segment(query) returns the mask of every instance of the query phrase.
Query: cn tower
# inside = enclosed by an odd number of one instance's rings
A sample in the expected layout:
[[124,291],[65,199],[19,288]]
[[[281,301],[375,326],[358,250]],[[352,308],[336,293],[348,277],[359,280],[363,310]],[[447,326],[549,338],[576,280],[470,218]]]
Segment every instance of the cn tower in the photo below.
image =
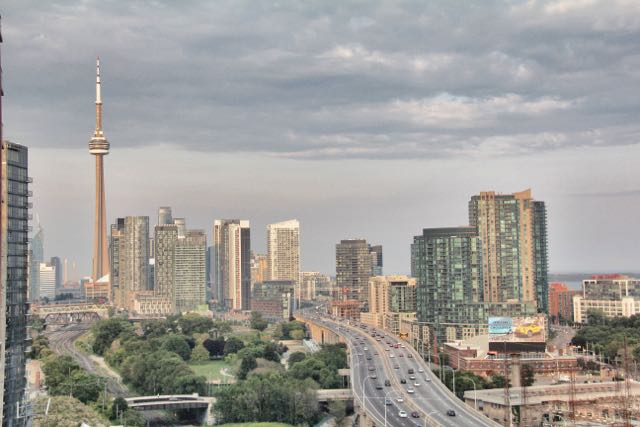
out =
[[89,143],[89,153],[95,157],[96,187],[96,198],[94,232],[93,255],[93,268],[92,277],[95,282],[109,273],[109,267],[107,247],[106,222],[106,210],[104,176],[104,156],[109,153],[109,143],[104,136],[102,129],[102,107],[101,94],[100,63],[98,57],[96,65],[96,126],[94,134]]

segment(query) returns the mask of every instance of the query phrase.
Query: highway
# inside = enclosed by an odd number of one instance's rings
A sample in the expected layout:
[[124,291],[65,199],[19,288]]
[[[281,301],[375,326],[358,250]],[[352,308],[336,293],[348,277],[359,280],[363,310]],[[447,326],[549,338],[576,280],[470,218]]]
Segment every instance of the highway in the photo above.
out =
[[[365,330],[351,326],[344,322],[336,322],[327,318],[317,320],[324,326],[345,337],[348,341],[351,353],[352,385],[355,397],[368,413],[373,416],[376,426],[419,426],[474,427],[478,426],[495,427],[500,425],[467,406],[464,402],[453,395],[428,368],[427,364],[411,346],[383,331],[377,330],[369,326]],[[392,405],[385,405],[385,396],[392,398]],[[409,417],[403,419],[398,415],[400,411],[405,411]],[[387,343],[404,345],[405,348],[393,348]],[[412,418],[411,412],[418,412],[420,418]],[[448,410],[455,410],[455,416],[447,415]],[[384,423],[384,413],[386,407],[387,423]],[[370,374],[375,372],[377,379],[370,378]],[[383,385],[381,390],[376,388],[377,383]],[[384,386],[386,380],[390,380],[390,386]],[[376,332],[376,339],[371,336],[372,332]],[[409,369],[413,369],[414,373],[409,375]],[[402,398],[402,402],[397,401],[398,396]],[[406,380],[406,384],[402,384],[402,380]]]

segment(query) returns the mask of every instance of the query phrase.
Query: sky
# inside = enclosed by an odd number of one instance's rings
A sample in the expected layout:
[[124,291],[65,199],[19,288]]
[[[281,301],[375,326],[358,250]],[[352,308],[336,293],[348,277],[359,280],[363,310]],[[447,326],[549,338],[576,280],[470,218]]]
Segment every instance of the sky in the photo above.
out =
[[34,210],[45,232],[45,255],[65,257],[78,263],[78,274],[90,274],[94,201],[94,162],[87,145],[94,129],[95,59],[100,55],[105,134],[112,146],[105,163],[108,222],[126,215],[148,215],[155,226],[158,206],[172,206],[175,217],[186,217],[188,227],[205,229],[210,237],[215,218],[239,218],[251,220],[252,248],[260,253],[266,250],[266,224],[296,217],[301,223],[301,262],[303,270],[335,273],[335,244],[341,239],[358,237],[384,246],[384,273],[409,273],[411,239],[424,228],[463,225],[468,222],[467,203],[472,195],[490,189],[504,194],[531,188],[536,199],[547,203],[550,272],[608,272],[638,270],[640,231],[640,120],[640,2],[633,0],[479,1],[253,1],[4,0],[0,9],[2,16],[3,117],[5,138],[29,147]]

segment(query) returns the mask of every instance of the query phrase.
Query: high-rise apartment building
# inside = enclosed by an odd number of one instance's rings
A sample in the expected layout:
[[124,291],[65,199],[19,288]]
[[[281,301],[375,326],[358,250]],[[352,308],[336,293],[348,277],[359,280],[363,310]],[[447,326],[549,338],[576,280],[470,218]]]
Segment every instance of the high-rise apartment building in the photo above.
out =
[[189,230],[184,237],[178,238],[175,246],[174,269],[174,301],[175,311],[179,313],[194,310],[200,305],[204,304],[206,300],[206,237],[204,231],[200,230]]
[[55,288],[57,292],[62,286],[63,284],[63,275],[62,262],[60,258],[58,257],[51,257],[50,262],[50,264],[54,266],[56,274],[55,277]]
[[177,226],[178,232],[178,237],[184,238],[186,236],[187,230],[186,223],[186,219],[184,218],[174,218],[174,219],[173,223]]
[[383,256],[382,245],[376,245],[374,246],[370,246],[371,263],[372,269],[371,276],[383,276]]
[[173,224],[172,210],[171,207],[160,207],[158,210],[158,219],[157,224],[158,226],[163,225],[169,225]]
[[221,220],[215,220],[213,229],[214,267],[214,290],[213,295],[218,304],[224,305],[227,309],[238,310],[249,310],[251,297],[250,240],[250,226],[249,221],[236,219],[225,219]]
[[573,297],[580,294],[580,291],[569,288],[566,284],[557,282],[549,284],[549,300],[548,304],[549,310],[549,320],[556,324],[563,322],[573,322]]
[[363,239],[346,239],[336,245],[336,273],[337,299],[344,300],[358,300],[364,302],[367,300],[367,291],[368,281],[372,273],[372,253],[370,245]]
[[154,295],[173,299],[174,295],[175,267],[174,269],[176,243],[178,239],[178,227],[175,225],[159,225],[155,227],[155,236],[156,252],[154,272],[155,273],[154,286]]
[[297,283],[299,279],[300,269],[299,223],[296,219],[267,225],[267,246],[268,270],[269,280],[289,280]]
[[327,297],[331,295],[331,278],[318,272],[301,272],[299,282],[300,296],[302,300],[307,300],[309,301],[314,300],[319,296],[323,296]]
[[149,217],[145,216],[127,216],[124,222],[124,230],[121,249],[120,276],[120,287],[123,294],[123,302],[125,308],[132,309],[136,293],[150,290],[148,279],[149,251]]
[[260,283],[265,281],[269,279],[268,270],[268,258],[266,254],[258,254],[251,251],[251,261],[250,265],[251,271],[251,285],[252,291],[255,283]]
[[110,278],[110,300],[118,307],[123,307],[124,305],[123,296],[120,285],[121,281],[120,264],[121,260],[121,249],[124,244],[124,236],[125,222],[124,218],[117,218],[116,223],[110,225],[109,250]]
[[39,298],[39,266],[44,260],[44,231],[39,222],[36,226],[36,230],[31,240],[31,245],[29,265],[29,276],[28,280],[29,284],[29,301],[37,301]]
[[[29,344],[27,332],[27,310],[28,244],[30,196],[28,170],[28,147],[1,140],[1,106],[0,108],[0,197],[3,202],[0,208],[0,249],[0,334],[0,372],[3,386],[0,392],[3,426],[13,427],[26,425],[24,401],[26,382],[26,351]],[[2,90],[0,74],[0,95]]]
[[38,281],[40,286],[39,293],[40,299],[46,299],[50,301],[54,301],[56,294],[56,275],[57,273],[55,265],[48,263],[39,263],[39,277]]
[[386,328],[387,315],[391,313],[415,313],[416,309],[416,279],[401,275],[394,276],[374,276],[369,279],[368,291],[369,311],[365,313],[361,313],[361,322],[369,324],[381,328]]
[[533,200],[530,189],[512,194],[504,195],[493,192],[483,192],[472,197],[469,203],[469,215],[470,225],[476,229],[483,245],[483,264],[484,302],[515,302],[530,303],[535,302],[541,311],[548,312],[547,249],[546,209],[543,202]]

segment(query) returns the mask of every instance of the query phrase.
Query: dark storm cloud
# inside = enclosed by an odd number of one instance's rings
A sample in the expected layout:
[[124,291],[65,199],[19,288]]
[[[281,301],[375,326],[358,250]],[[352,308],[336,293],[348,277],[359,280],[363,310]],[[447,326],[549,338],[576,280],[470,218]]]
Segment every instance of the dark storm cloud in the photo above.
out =
[[[252,151],[300,159],[347,158],[406,158],[521,154],[576,146],[637,144],[640,78],[640,7],[633,1],[470,2],[454,1],[412,2],[297,2],[49,1],[12,1],[5,7],[4,20],[7,94],[13,108],[6,113],[12,124],[12,133],[41,145],[74,148],[91,133],[92,59],[98,53],[103,59],[106,132],[120,146],[168,144],[201,151]],[[42,95],[55,100],[57,105],[43,114]]]

